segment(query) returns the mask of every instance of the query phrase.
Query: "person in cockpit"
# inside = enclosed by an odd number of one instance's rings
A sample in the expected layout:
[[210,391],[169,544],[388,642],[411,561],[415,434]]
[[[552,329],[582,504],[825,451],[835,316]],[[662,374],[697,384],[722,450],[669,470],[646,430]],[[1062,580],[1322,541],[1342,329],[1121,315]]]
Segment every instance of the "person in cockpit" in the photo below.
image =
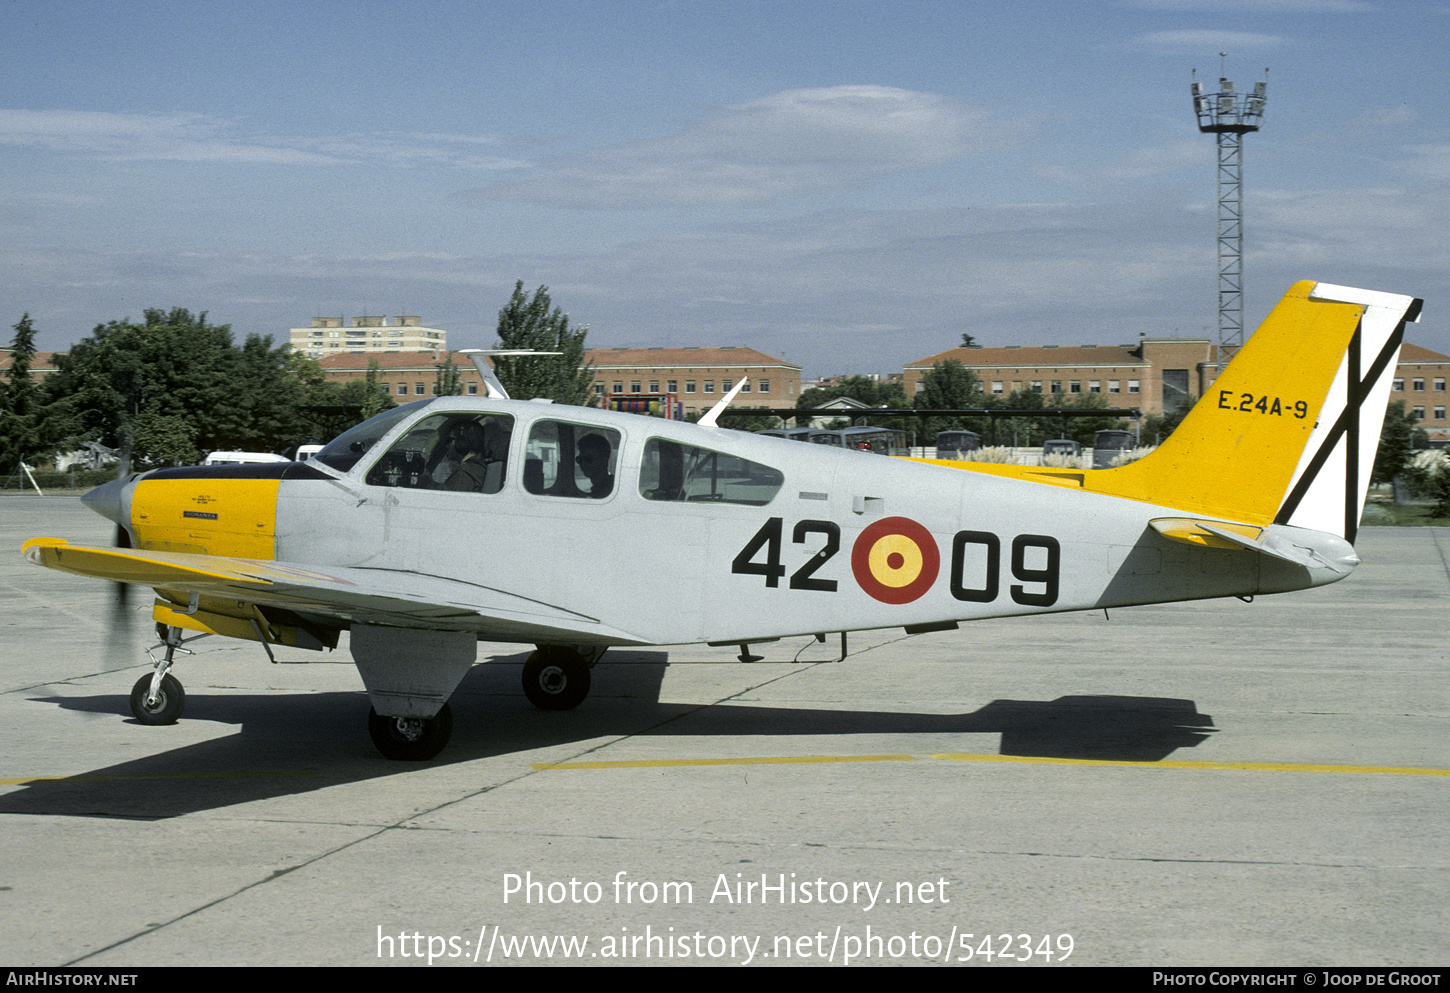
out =
[[608,496],[613,490],[614,478],[611,466],[611,447],[607,439],[595,432],[581,437],[577,444],[576,464],[590,482],[589,497],[598,499]]
[[443,486],[444,490],[467,492],[484,492],[488,474],[487,443],[484,428],[476,422],[463,422],[455,427],[449,440],[450,448],[447,458],[454,463],[454,468]]

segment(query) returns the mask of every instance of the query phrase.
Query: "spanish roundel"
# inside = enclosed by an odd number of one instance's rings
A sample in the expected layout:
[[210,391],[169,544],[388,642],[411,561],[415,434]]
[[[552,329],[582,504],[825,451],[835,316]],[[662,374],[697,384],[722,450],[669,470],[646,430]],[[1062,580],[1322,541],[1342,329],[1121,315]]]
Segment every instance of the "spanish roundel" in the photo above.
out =
[[861,588],[872,597],[884,603],[905,604],[918,599],[933,585],[939,572],[940,558],[936,543],[928,531],[915,521],[902,517],[889,517],[871,524],[858,537],[853,546],[851,562],[853,574]]

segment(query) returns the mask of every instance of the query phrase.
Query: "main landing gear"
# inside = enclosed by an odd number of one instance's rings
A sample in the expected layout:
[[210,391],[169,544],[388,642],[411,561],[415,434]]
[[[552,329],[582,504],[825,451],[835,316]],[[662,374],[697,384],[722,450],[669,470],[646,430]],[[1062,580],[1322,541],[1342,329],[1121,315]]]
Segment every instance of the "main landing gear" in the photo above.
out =
[[591,686],[591,669],[607,649],[603,648],[577,649],[570,646],[547,646],[541,646],[528,657],[522,672],[523,690],[532,704],[543,710],[561,711],[575,709],[587,696]]
[[445,702],[434,718],[394,717],[380,716],[373,707],[369,710],[368,729],[374,745],[384,757],[392,760],[423,761],[434,758],[441,752],[451,737],[453,722],[449,705]]
[[158,624],[158,633],[162,639],[160,647],[164,646],[166,650],[164,658],[156,663],[153,672],[140,678],[133,687],[130,697],[130,707],[133,715],[141,724],[157,726],[174,724],[181,717],[185,704],[185,693],[180,682],[169,673],[175,653],[178,649],[187,654],[192,652],[182,647],[184,640],[181,635],[182,628]]

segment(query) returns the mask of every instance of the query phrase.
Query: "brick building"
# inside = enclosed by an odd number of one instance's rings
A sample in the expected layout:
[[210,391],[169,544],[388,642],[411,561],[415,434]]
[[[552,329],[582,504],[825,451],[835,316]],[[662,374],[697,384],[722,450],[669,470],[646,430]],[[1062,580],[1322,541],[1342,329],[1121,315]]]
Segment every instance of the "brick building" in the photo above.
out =
[[1217,376],[1216,347],[1208,338],[1142,338],[1137,345],[959,347],[907,364],[904,369],[908,398],[915,398],[923,376],[935,365],[955,358],[979,377],[984,392],[998,397],[1024,390],[1049,394],[1103,393],[1110,407],[1138,407],[1146,413],[1161,413],[1202,395]]
[[370,364],[376,364],[379,383],[398,405],[434,396],[440,368],[451,358],[459,373],[464,395],[481,396],[485,394],[482,380],[469,356],[449,351],[400,351],[382,352],[348,351],[323,356],[318,362],[328,379],[341,384],[366,378]]
[[733,407],[794,407],[801,388],[801,367],[745,346],[707,347],[592,348],[585,355],[594,365],[594,393],[599,396],[675,394],[688,414],[706,412],[743,377],[748,381],[734,402]]
[[1439,448],[1450,442],[1450,421],[1447,417],[1447,381],[1450,377],[1450,357],[1406,341],[1402,346],[1389,401],[1403,401],[1407,410],[1415,415],[1419,426],[1429,434],[1432,445]]

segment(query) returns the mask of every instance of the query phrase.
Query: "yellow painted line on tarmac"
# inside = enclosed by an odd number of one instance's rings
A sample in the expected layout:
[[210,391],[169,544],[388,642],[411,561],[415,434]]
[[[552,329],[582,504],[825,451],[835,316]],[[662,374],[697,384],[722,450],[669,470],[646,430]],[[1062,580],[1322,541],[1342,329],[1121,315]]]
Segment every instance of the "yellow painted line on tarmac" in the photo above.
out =
[[772,765],[834,763],[880,762],[891,761],[903,762],[917,761],[913,755],[871,755],[867,756],[823,756],[675,759],[542,763],[533,763],[532,768],[543,771],[560,770],[639,768],[705,766]]
[[[992,763],[1034,764],[1198,770],[1331,773],[1371,775],[1450,776],[1450,769],[1291,763],[1221,762],[1172,760],[1152,761],[1103,760],[1009,755],[938,753],[928,757],[936,760]],[[722,766],[881,762],[909,762],[919,760],[915,756],[895,754],[890,755],[838,756],[796,756],[563,762],[531,764],[533,769],[543,771]]]
[[185,773],[75,775],[21,777],[17,778],[0,778],[0,786],[21,785],[43,782],[104,782],[215,779],[303,777],[315,775],[315,770],[259,770],[254,771],[199,772]]
[[1144,761],[1128,761],[978,754],[956,754],[944,753],[929,756],[934,759],[957,761],[1123,767],[1242,771],[1301,772],[1358,774],[1450,776],[1450,769],[1410,767],[1369,766],[1288,763],[1230,762],[1185,761],[1179,760]]

